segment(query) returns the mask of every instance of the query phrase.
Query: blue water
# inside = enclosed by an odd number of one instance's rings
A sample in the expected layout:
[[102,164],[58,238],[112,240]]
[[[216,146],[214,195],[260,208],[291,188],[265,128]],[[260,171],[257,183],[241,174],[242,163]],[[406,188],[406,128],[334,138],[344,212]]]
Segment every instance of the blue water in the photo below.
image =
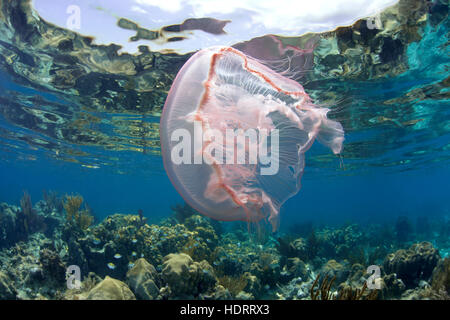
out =
[[[314,178],[313,173],[306,169],[302,182],[303,186],[299,194],[288,200],[281,210],[281,231],[293,223],[311,221],[321,224],[340,224],[349,222],[370,223],[389,221],[396,217],[404,215],[413,218],[419,216],[441,216],[450,214],[449,192],[450,169],[446,167],[425,168],[412,171],[389,173],[379,169],[360,175]],[[3,162],[0,171],[2,182],[0,186],[1,201],[18,205],[24,190],[28,190],[33,200],[41,200],[43,190],[57,190],[60,194],[81,193],[99,220],[113,213],[135,214],[141,208],[150,221],[156,222],[160,219],[168,216],[171,212],[170,207],[177,203],[183,203],[183,199],[177,193],[163,171],[149,176],[143,176],[138,173],[119,175],[102,168],[96,169],[80,168],[79,165],[43,159],[32,161],[17,161]],[[156,157],[143,161],[154,161],[162,166],[161,158]]]

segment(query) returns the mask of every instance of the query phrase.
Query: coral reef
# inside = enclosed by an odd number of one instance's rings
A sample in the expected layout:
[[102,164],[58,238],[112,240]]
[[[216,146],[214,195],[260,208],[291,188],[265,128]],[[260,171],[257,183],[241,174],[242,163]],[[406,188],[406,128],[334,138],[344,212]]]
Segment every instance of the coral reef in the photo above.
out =
[[25,191],[20,201],[21,210],[17,214],[16,222],[17,234],[23,238],[21,240],[25,239],[28,235],[43,229],[46,227],[43,221],[43,217],[37,214],[33,208],[30,195]]
[[138,299],[145,300],[152,300],[157,298],[159,294],[159,289],[157,283],[159,284],[157,272],[153,265],[149,264],[144,258],[139,258],[136,262],[134,266],[128,271],[126,277],[127,283],[132,290],[135,294]]
[[11,206],[5,203],[1,203],[0,206],[0,248],[3,247],[9,246],[18,241],[19,237],[20,237],[16,231],[16,217],[19,210],[18,208]]
[[45,208],[42,208],[42,211],[49,213],[53,211],[55,211],[58,213],[62,213],[62,212],[64,208],[64,204],[63,197],[58,194],[58,192],[52,190],[48,191],[44,190],[43,193],[43,204],[45,204]]
[[106,276],[105,279],[98,284],[90,290],[86,298],[88,300],[134,300],[136,299],[134,295],[131,291],[126,284],[116,279]]
[[[43,200],[34,203],[26,191],[17,204],[0,203],[0,299],[248,299],[449,299],[450,220],[444,216],[436,218],[424,211],[416,220],[406,212],[393,212],[393,220],[381,225],[377,223],[315,226],[311,223],[292,224],[288,234],[278,233],[250,232],[247,224],[223,224],[201,216],[186,204],[173,206],[171,217],[151,225],[137,207],[123,213],[108,212],[109,216],[98,222],[80,195],[60,195],[54,191],[43,192]],[[48,23],[34,12],[30,0],[0,1],[0,69],[15,82],[0,95],[0,115],[8,125],[20,128],[17,132],[5,130],[1,132],[4,150],[29,154],[19,146],[45,151],[50,158],[78,164],[84,168],[115,167],[116,156],[92,154],[98,149],[160,154],[159,119],[166,96],[177,72],[191,55],[154,52],[147,46],[141,46],[137,54],[120,53],[118,45],[96,45],[93,39]],[[339,105],[330,114],[352,132],[360,129],[384,132],[365,142],[349,141],[343,153],[347,168],[351,169],[353,159],[364,159],[367,166],[389,166],[385,152],[395,149],[414,130],[422,138],[419,149],[404,154],[406,163],[414,152],[425,152],[427,141],[436,150],[445,151],[448,145],[434,143],[435,138],[448,130],[443,121],[440,103],[448,98],[448,78],[444,64],[439,75],[429,62],[447,45],[448,1],[402,0],[379,14],[383,29],[370,28],[366,18],[328,32],[279,39],[281,44],[295,45],[314,42],[310,70],[302,75],[302,84],[313,99],[327,106]],[[397,92],[384,91],[384,78],[400,83],[410,83],[418,75],[423,76],[424,84]],[[381,266],[381,291],[367,289],[368,265]],[[66,288],[66,269],[72,265],[80,266],[81,288]],[[382,90],[390,100],[359,97],[368,87]],[[328,158],[312,156],[309,161],[313,168],[325,168],[334,163]],[[137,31],[137,37],[150,38],[144,29],[120,19],[122,25]],[[438,130],[424,131],[425,127],[433,128],[437,122]],[[342,102],[352,96],[351,103]],[[425,157],[416,162],[422,165]]]
[[450,300],[450,295],[446,291],[441,289],[437,291],[431,288],[427,282],[423,281],[418,287],[413,289],[409,289],[404,292],[401,297],[402,300]]
[[8,247],[20,241],[25,241],[33,234],[39,232],[43,232],[47,237],[52,238],[59,236],[56,234],[61,227],[62,216],[58,213],[54,211],[43,210],[45,206],[43,201],[39,201],[34,208],[32,207],[31,198],[28,193],[24,193],[24,196],[20,199],[21,207],[4,203],[0,203],[0,248],[4,247]]
[[339,289],[336,298],[336,300],[376,300],[378,296],[378,290],[371,290],[368,294],[366,291],[367,287],[367,283],[365,281],[361,289],[355,288],[357,289],[355,289],[350,286],[346,284],[342,284]]
[[417,286],[420,280],[428,280],[440,259],[440,256],[438,250],[434,248],[432,244],[428,242],[423,242],[412,245],[408,250],[402,249],[388,255],[385,260],[383,265],[385,273],[388,274],[395,273],[398,278],[402,279],[407,288]]
[[163,262],[162,277],[169,287],[170,294],[179,297],[194,297],[202,293],[206,293],[214,288],[216,284],[216,280],[213,268],[204,260],[200,262],[194,262],[191,257],[183,253],[178,254],[170,254],[165,257]]
[[[281,234],[276,238],[266,235],[259,237],[246,230],[245,224],[235,224],[217,234],[213,221],[194,213],[185,216],[182,223],[172,217],[161,220],[161,224],[148,224],[142,213],[137,215],[113,214],[86,228],[81,228],[76,219],[82,203],[81,196],[68,196],[60,212],[44,200],[36,203],[30,211],[52,225],[51,229],[36,230],[25,239],[14,238],[14,226],[18,213],[24,209],[4,203],[0,204],[2,246],[0,250],[0,299],[66,299],[75,300],[98,299],[132,299],[147,300],[170,299],[303,299],[326,300],[405,299],[449,299],[449,258],[441,259],[438,249],[430,243],[447,244],[441,240],[441,223],[430,220],[430,232],[412,231],[412,238],[427,236],[429,241],[414,243],[407,249],[402,248],[406,244],[397,240],[397,235],[384,225],[347,225],[336,227],[311,228],[304,236]],[[381,290],[369,290],[367,268],[372,261],[377,261],[381,268]],[[81,287],[68,289],[66,285],[66,268],[71,265],[79,265],[81,273]],[[361,248],[363,257],[354,258]],[[442,252],[447,252],[448,247],[441,247]],[[30,210],[29,205],[24,203],[25,210]]]
[[239,276],[223,276],[218,278],[219,283],[225,288],[229,291],[232,296],[235,297],[242,291],[247,287],[248,281],[247,276],[243,274]]
[[82,230],[86,230],[93,222],[94,218],[86,206],[84,210],[80,210],[81,206],[83,202],[83,197],[79,195],[67,195],[64,204],[64,208],[66,211],[66,218],[69,223],[73,223]]
[[450,258],[446,258],[442,260],[441,260],[433,271],[431,282],[432,288],[436,291],[444,290],[445,291],[450,295]]
[[390,299],[388,298],[398,297],[406,290],[406,286],[405,285],[401,279],[397,278],[397,276],[394,272],[393,274],[385,275],[382,279],[382,294],[384,299]]
[[350,271],[347,265],[342,264],[333,259],[331,259],[324,264],[321,269],[321,273],[325,274],[330,277],[334,279],[339,284],[345,281],[348,277],[350,273]]
[[16,291],[14,287],[12,286],[12,282],[10,278],[6,275],[4,273],[0,272],[0,299],[3,300],[12,300],[16,299]]
[[[331,300],[333,297],[331,292],[331,287],[333,284],[335,280],[335,276],[330,279],[329,279],[328,275],[325,275],[324,279],[319,283],[320,278],[320,274],[318,274],[310,289],[310,294],[311,300]],[[317,288],[315,287],[318,286]]]
[[361,289],[355,288],[357,289],[352,288],[350,285],[343,283],[340,286],[337,292],[333,293],[331,289],[335,280],[336,280],[336,276],[330,277],[327,274],[320,283],[320,273],[319,273],[313,283],[310,290],[310,294],[311,300],[376,300],[378,295],[378,290],[372,290],[366,294],[367,284],[365,281]]
[[64,286],[66,271],[66,267],[59,254],[55,250],[54,248],[50,248],[49,247],[41,249],[39,253],[39,262],[42,267],[42,274],[43,278],[47,281],[52,281],[54,282],[53,286],[58,287]]

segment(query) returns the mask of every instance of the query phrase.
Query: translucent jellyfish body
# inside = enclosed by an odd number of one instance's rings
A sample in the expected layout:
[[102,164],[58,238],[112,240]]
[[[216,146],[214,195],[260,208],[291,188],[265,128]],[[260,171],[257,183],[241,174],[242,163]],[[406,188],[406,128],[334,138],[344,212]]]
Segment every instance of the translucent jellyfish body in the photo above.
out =
[[168,95],[161,118],[160,133],[163,161],[167,173],[174,186],[187,203],[203,214],[214,219],[227,221],[238,220],[254,222],[267,218],[275,231],[278,227],[280,206],[298,192],[305,163],[304,154],[316,139],[329,147],[336,154],[340,153],[344,137],[343,128],[339,123],[327,118],[328,109],[315,106],[300,84],[279,74],[236,49],[228,47],[214,47],[199,51],[188,60],[176,77]]

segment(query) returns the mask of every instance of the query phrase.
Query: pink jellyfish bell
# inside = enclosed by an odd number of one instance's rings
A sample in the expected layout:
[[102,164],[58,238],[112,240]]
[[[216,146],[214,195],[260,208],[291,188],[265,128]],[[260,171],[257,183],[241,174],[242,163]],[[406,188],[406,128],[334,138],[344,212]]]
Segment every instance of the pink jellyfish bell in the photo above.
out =
[[297,193],[301,186],[300,182],[304,167],[304,153],[309,149],[316,138],[337,154],[341,151],[344,138],[343,128],[338,122],[330,120],[326,117],[328,109],[314,106],[300,84],[275,72],[254,59],[231,47],[213,47],[199,51],[191,57],[176,76],[166,101],[160,123],[160,132],[163,160],[166,171],[174,186],[188,204],[203,214],[214,219],[227,221],[238,220],[254,222],[267,218],[275,232],[279,223],[279,211],[282,204]]

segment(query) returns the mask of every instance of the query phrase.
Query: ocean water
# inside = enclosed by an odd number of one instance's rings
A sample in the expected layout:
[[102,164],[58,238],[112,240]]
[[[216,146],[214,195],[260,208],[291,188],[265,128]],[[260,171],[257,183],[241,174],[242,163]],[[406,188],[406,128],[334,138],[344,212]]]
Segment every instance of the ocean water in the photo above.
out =
[[[43,191],[53,190],[61,194],[80,194],[89,206],[97,224],[112,214],[137,215],[141,209],[148,224],[159,224],[173,214],[173,206],[185,203],[167,177],[160,154],[159,133],[159,120],[166,96],[175,75],[191,54],[155,52],[151,69],[128,54],[118,56],[111,47],[93,45],[81,35],[31,16],[26,0],[16,5],[3,3],[0,18],[3,24],[0,39],[0,202],[18,206],[25,190],[29,193],[33,204],[43,199]],[[352,27],[358,31],[349,38],[342,34],[322,35],[314,51],[314,63],[298,79],[315,103],[330,108],[329,118],[341,123],[345,133],[344,149],[338,157],[318,142],[305,154],[305,168],[299,193],[288,200],[280,209],[280,226],[276,233],[268,232],[271,239],[297,233],[295,229],[310,223],[316,228],[337,228],[351,224],[366,226],[387,224],[393,228],[400,217],[406,217],[413,225],[423,217],[436,224],[450,220],[450,171],[449,34],[448,1],[431,1],[425,10],[413,0],[414,6],[381,16],[384,27],[377,30],[385,36],[366,35],[367,27]],[[438,247],[443,258],[450,248],[430,236],[428,240]],[[416,242],[411,238],[407,245],[392,244],[391,252]],[[338,52],[332,50],[331,39],[337,39]],[[234,223],[223,222],[224,227],[233,230]],[[268,224],[263,220],[259,224],[270,231]],[[61,44],[69,38],[67,48]]]

